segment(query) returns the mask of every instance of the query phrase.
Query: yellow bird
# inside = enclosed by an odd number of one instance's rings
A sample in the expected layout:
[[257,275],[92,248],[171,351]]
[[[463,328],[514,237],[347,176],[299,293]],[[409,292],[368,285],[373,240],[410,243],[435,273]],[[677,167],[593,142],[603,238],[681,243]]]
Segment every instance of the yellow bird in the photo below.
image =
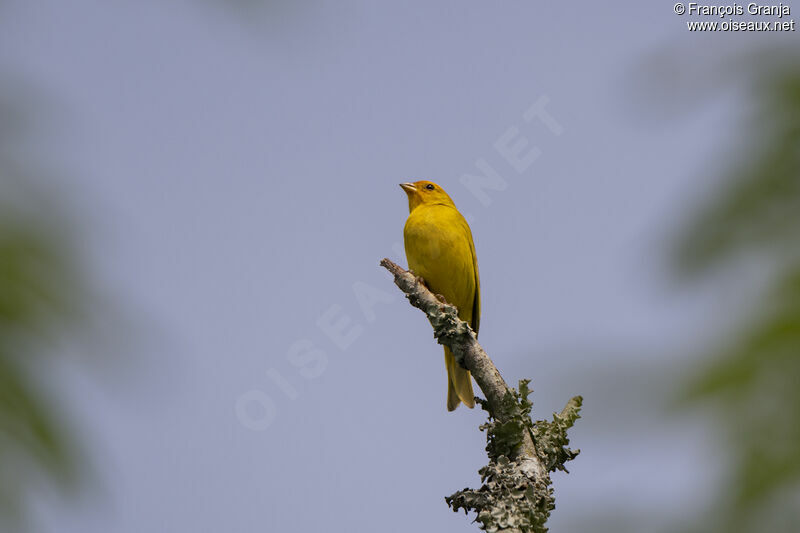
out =
[[[408,195],[410,213],[404,228],[404,240],[409,269],[424,280],[429,289],[436,294],[441,294],[448,302],[458,308],[460,318],[471,325],[477,335],[479,329],[480,313],[480,287],[477,260],[471,231],[466,221],[446,192],[437,184],[425,180],[399,184]],[[470,408],[474,407],[474,396],[470,372],[457,364],[450,349],[445,346],[444,351],[448,379],[447,410],[452,411],[462,402]]]

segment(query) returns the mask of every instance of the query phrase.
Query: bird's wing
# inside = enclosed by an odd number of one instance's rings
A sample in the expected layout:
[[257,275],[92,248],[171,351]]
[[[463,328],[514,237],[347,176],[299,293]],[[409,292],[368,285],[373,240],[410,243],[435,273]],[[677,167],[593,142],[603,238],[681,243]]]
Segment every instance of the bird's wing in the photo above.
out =
[[472,321],[470,325],[477,335],[479,330],[481,305],[480,300],[480,286],[479,273],[476,253],[472,234],[468,224],[462,215],[463,225],[469,242],[473,266],[473,271],[475,286],[475,291],[472,310]]
[[479,330],[481,309],[480,290],[480,284],[477,260],[474,244],[470,237],[470,243],[472,255],[475,281],[475,294],[473,304],[472,323],[471,325],[477,336]]

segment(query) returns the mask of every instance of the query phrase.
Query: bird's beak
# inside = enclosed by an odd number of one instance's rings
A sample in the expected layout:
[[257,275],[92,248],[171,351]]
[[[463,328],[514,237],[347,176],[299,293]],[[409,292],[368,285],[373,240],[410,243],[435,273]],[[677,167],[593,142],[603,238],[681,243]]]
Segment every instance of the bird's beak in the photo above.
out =
[[416,186],[412,183],[410,183],[406,182],[408,183],[402,183],[398,185],[408,194],[410,194],[416,191]]

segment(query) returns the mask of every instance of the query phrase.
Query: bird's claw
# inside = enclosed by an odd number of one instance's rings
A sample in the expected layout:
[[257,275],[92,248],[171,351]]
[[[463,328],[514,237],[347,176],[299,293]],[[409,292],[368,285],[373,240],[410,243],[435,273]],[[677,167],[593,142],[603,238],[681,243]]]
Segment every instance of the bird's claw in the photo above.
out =
[[[422,285],[432,292],[430,288],[425,281],[421,276],[417,276],[413,271],[409,271],[414,275],[415,279],[415,283],[418,285]],[[434,292],[434,296],[442,303],[447,304],[447,302],[443,295]]]

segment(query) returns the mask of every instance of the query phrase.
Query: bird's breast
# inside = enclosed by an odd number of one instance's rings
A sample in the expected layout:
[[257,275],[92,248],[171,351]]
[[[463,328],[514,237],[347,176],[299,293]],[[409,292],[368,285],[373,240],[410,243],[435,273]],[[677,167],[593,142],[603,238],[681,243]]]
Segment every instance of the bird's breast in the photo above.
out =
[[463,319],[469,320],[476,288],[476,284],[470,237],[466,229],[466,223],[456,210],[446,206],[435,206],[415,209],[409,216],[404,229],[405,246],[409,267],[415,274],[424,278],[429,288],[436,293],[443,295],[447,301],[457,306]]

